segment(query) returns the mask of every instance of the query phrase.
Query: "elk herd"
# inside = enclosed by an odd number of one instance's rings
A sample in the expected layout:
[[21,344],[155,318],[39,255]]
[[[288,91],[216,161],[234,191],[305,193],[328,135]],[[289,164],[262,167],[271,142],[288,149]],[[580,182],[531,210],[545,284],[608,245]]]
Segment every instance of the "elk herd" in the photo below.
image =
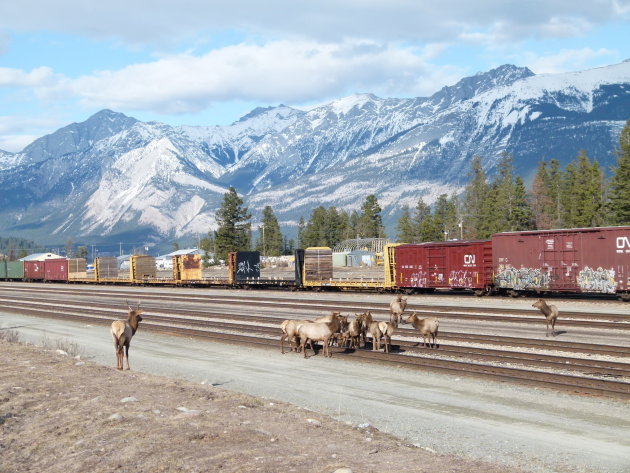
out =
[[[284,343],[288,342],[290,351],[302,352],[307,359],[307,343],[315,355],[314,343],[318,342],[322,344],[324,357],[331,357],[330,347],[335,344],[343,348],[358,349],[362,345],[366,348],[370,337],[371,350],[380,351],[382,346],[384,352],[389,354],[392,337],[401,322],[412,325],[422,337],[422,346],[437,348],[437,339],[439,324],[437,317],[420,318],[415,311],[404,320],[403,315],[407,306],[407,298],[397,295],[390,305],[389,321],[376,321],[369,310],[354,316],[350,321],[350,315],[342,316],[340,312],[333,312],[327,315],[313,320],[295,319],[284,320],[281,324],[281,352],[285,354]],[[127,301],[128,315],[127,320],[115,320],[110,326],[115,349],[118,369],[122,370],[126,359],[126,369],[130,369],[129,362],[129,352],[130,342],[142,320],[140,301],[134,309]],[[549,305],[541,298],[531,305],[540,310],[547,320],[547,337],[551,326],[551,335],[556,337],[555,324],[559,314],[556,305]]]
[[314,342],[322,342],[324,356],[331,357],[330,346],[336,344],[343,348],[358,349],[362,343],[365,348],[370,338],[372,351],[381,351],[381,346],[386,354],[390,352],[392,336],[401,322],[410,324],[419,331],[423,338],[423,345],[437,349],[438,319],[434,317],[421,318],[414,312],[404,320],[403,315],[407,305],[407,299],[398,294],[390,304],[390,314],[389,321],[376,321],[369,310],[354,316],[352,320],[348,315],[342,316],[340,312],[334,312],[330,314],[313,320],[295,319],[284,320],[280,326],[282,332],[281,339],[281,353],[285,353],[284,344],[286,340],[289,345],[290,351],[303,352],[305,359],[309,356],[306,351],[307,343],[315,355]]

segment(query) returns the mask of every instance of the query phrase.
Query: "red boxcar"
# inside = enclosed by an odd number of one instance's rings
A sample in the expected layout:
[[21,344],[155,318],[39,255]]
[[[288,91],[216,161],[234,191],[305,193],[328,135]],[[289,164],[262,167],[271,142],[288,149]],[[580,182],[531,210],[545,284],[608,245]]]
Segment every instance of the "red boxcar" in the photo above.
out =
[[45,276],[44,267],[44,261],[24,261],[24,278],[28,280],[43,280]]
[[395,247],[396,285],[401,288],[416,289],[439,289],[443,288],[462,289],[472,289],[482,293],[492,286],[493,281],[492,260],[492,247],[490,239],[481,241],[455,241],[400,245]]
[[630,226],[540,231],[500,233],[492,236],[496,288],[515,291],[527,291],[580,292],[614,294],[627,294],[630,284]]
[[50,281],[68,281],[68,260],[64,258],[62,259],[49,259],[44,262],[44,268],[45,280]]

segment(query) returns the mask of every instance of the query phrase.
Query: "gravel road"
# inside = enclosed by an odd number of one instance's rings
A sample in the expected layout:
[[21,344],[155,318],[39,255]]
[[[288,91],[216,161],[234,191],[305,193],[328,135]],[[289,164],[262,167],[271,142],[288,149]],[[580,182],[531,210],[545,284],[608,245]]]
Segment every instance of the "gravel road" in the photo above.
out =
[[[533,472],[599,472],[613,473],[630,472],[630,402],[570,395],[495,382],[371,365],[337,357],[326,359],[320,356],[305,359],[293,353],[283,355],[278,351],[244,348],[166,336],[145,332],[140,327],[130,350],[132,370],[220,386],[227,389],[286,402],[329,415],[355,425],[368,424],[428,450],[492,462]],[[83,357],[107,365],[115,365],[115,356],[107,327],[28,317],[0,312],[0,327],[15,327],[22,340],[41,345],[44,336],[50,340],[61,339],[78,343],[83,351]]]

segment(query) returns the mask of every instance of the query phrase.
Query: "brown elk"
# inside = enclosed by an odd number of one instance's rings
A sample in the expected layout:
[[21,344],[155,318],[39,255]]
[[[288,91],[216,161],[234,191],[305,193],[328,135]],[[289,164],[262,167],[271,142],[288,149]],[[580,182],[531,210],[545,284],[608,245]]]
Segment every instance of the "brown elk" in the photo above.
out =
[[[311,348],[313,346],[313,342],[321,341],[323,345],[323,350],[324,356],[331,357],[329,342],[330,338],[339,330],[340,325],[339,314],[337,313],[331,314],[329,322],[320,322],[306,323],[301,325],[298,330],[298,333],[300,337],[300,348],[303,352],[305,358],[307,358],[306,349],[307,340],[311,342]],[[314,355],[315,351],[313,347]]]
[[373,322],[373,318],[370,311],[365,312],[357,315],[357,318],[359,322],[360,328],[360,338],[363,340],[364,348],[366,344],[367,333],[372,322]]
[[390,322],[396,321],[397,324],[402,321],[402,315],[406,309],[407,303],[407,298],[403,298],[399,293],[395,298],[390,304]]
[[130,369],[128,353],[131,339],[138,329],[139,322],[143,320],[141,316],[142,311],[139,301],[135,309],[127,302],[128,308],[128,316],[127,320],[115,320],[111,326],[111,332],[116,352],[117,360],[117,369],[122,370],[124,360],[126,357],[128,371]]
[[[424,318],[424,319],[418,317],[414,311],[407,319],[406,322],[412,324],[420,333],[423,337],[423,346],[436,347],[436,338],[438,333],[439,323],[438,319],[435,317]],[[429,343],[427,345],[427,339]]]
[[559,312],[555,305],[548,305],[543,299],[539,299],[531,305],[533,307],[538,308],[542,312],[546,319],[547,323],[547,327],[546,336],[549,337],[549,327],[551,324],[552,332],[552,336],[556,336],[555,325]]

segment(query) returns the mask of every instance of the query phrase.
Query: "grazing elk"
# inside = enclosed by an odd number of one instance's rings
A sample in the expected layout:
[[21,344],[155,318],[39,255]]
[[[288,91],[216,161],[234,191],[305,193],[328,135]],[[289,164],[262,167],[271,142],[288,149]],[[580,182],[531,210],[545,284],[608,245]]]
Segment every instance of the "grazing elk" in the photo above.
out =
[[359,348],[359,344],[361,332],[360,322],[359,321],[358,314],[355,314],[355,319],[351,320],[348,324],[347,328],[342,334],[342,345],[347,348],[347,342],[350,341],[350,348]]
[[551,324],[552,332],[552,336],[556,336],[555,328],[555,324],[559,313],[557,307],[554,305],[548,305],[543,299],[539,299],[531,305],[532,307],[537,308],[542,312],[546,319],[547,327],[546,336],[549,337],[549,327]]
[[131,339],[138,329],[139,322],[143,320],[141,316],[142,312],[139,301],[135,309],[127,302],[128,308],[128,316],[127,320],[115,320],[111,325],[111,332],[116,352],[117,360],[117,369],[122,370],[124,360],[126,357],[128,371],[130,369],[128,353]]
[[395,320],[398,325],[402,320],[402,315],[404,312],[407,305],[407,298],[403,298],[399,293],[395,298],[390,304],[390,322]]
[[435,317],[431,317],[423,319],[418,317],[414,311],[407,319],[406,322],[412,324],[420,333],[423,337],[423,346],[427,346],[427,339],[429,342],[428,346],[433,348],[437,347],[436,338],[438,333],[439,323],[438,319]]

